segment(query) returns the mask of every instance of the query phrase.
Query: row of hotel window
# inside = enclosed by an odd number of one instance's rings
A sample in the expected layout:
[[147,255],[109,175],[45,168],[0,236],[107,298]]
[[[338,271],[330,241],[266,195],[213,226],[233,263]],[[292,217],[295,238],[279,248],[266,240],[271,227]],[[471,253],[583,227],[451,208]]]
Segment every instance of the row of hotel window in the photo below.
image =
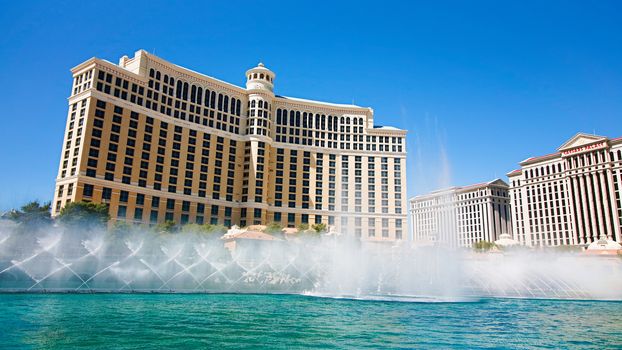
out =
[[[100,139],[102,135],[106,105],[105,101],[97,101],[97,109],[95,114],[94,125],[86,172],[87,176],[95,177],[98,161]],[[118,106],[114,106],[114,112],[109,140],[105,178],[107,180],[114,181],[114,174],[121,128],[123,109]],[[128,131],[123,170],[121,181],[129,185],[131,180],[134,151],[136,140],[139,114],[131,111]],[[154,122],[153,118],[146,117],[144,125],[144,135],[138,185],[142,187],[147,187],[147,172],[149,165],[153,127]],[[182,127],[176,126],[171,154],[169,186],[167,191],[175,193],[177,189],[177,178],[182,137]],[[192,195],[192,179],[194,171],[194,156],[197,131],[189,129],[188,149],[184,187],[184,194]],[[158,151],[154,189],[161,190],[162,174],[164,170],[164,158],[168,123],[160,122],[160,137]],[[206,133],[203,137],[203,146],[200,170],[201,170],[198,194],[201,198],[206,196],[206,189],[210,135]],[[216,159],[214,165],[214,191],[211,198],[219,199],[221,189],[220,182],[224,144],[224,138],[217,136]],[[230,140],[227,187],[226,200],[233,201],[233,189],[236,140]],[[263,186],[263,155],[265,144],[260,141],[259,146],[260,156],[256,174],[258,187]],[[402,185],[399,178],[400,166],[400,159],[396,158],[394,168],[396,172],[396,185]],[[388,157],[382,157],[382,177],[388,177],[387,169]],[[259,190],[256,194],[255,201],[260,202],[264,201]],[[243,190],[242,202],[247,202],[247,190]],[[318,165],[322,162],[323,154],[316,154]],[[342,156],[343,165],[346,169],[348,156]],[[310,152],[305,152],[306,163],[310,163]],[[373,157],[369,157],[370,169],[374,168]],[[360,156],[356,156],[356,167],[359,168]],[[360,183],[360,175],[357,172],[355,180]],[[290,164],[290,171],[295,169],[296,164]],[[309,168],[302,174],[308,178]],[[291,150],[290,156],[295,157],[295,150]],[[279,154],[283,154],[284,149],[278,148]],[[247,164],[250,160],[248,154],[245,158]],[[331,154],[329,159],[335,159],[335,155]],[[283,173],[278,168],[276,174]],[[246,152],[250,149],[247,143]],[[281,162],[277,167],[282,168]],[[248,171],[244,174],[248,178]],[[369,176],[376,175],[370,172]],[[318,174],[320,181],[322,175]],[[396,186],[398,190],[402,187]]]
[[[147,176],[150,165],[155,172],[153,188],[161,191],[165,161],[165,153],[170,153],[168,192],[176,193],[180,161],[182,134],[183,129],[179,126],[174,126],[172,149],[167,148],[167,135],[168,123],[161,121],[155,168],[150,161],[151,145],[154,123],[153,117],[146,117],[144,124],[144,134],[142,142],[142,152],[138,184],[141,188],[147,186]],[[203,137],[202,147],[198,147],[201,152],[200,163],[200,172],[198,196],[206,198],[206,190],[208,166],[212,164],[213,180],[214,184],[212,198],[219,199],[221,191],[221,180],[224,145],[224,137],[217,137],[215,160],[209,164],[210,141],[211,135],[206,133]],[[113,181],[117,158],[118,144],[120,136],[123,108],[114,105],[114,112],[109,139],[105,179]],[[93,131],[86,174],[92,177],[96,177],[97,160],[104,121],[106,105],[104,101],[98,101],[97,106],[104,109],[96,109]],[[131,181],[133,158],[135,148],[139,114],[131,111],[125,151],[122,182],[128,185]],[[183,194],[192,195],[193,177],[195,173],[195,159],[197,130],[188,129],[186,167]],[[233,201],[233,186],[236,140],[230,140],[230,150],[226,195],[227,201]]]
[[[77,167],[79,151],[80,150],[79,146],[81,142],[82,130],[84,122],[84,118],[86,114],[87,100],[85,99],[72,104],[69,119],[63,152],[62,165],[60,171],[60,177],[64,178],[68,176],[69,159],[71,153],[72,145],[74,146],[73,151],[73,158],[71,162],[71,169],[69,173],[69,176],[74,176],[77,172]],[[80,105],[77,128],[75,124],[78,111],[78,107]]]
[[[602,165],[608,161],[606,158],[606,152],[602,150],[595,152],[591,152],[573,156],[567,157],[566,162],[543,166],[525,170],[525,179],[529,179],[535,177],[553,175],[556,173],[560,173],[565,169],[568,164],[570,169],[575,169],[588,166],[597,165]],[[613,161],[618,160],[618,161],[622,160],[622,150],[618,150],[609,152],[610,160]]]
[[[232,133],[239,134],[241,107],[241,100],[229,96],[193,86],[190,90],[190,97],[195,97],[188,99],[189,84],[178,81],[177,88],[173,89],[175,80],[171,78],[166,80],[171,86],[150,80],[145,98],[145,88],[137,83],[131,83],[127,80],[99,70],[98,80],[95,86],[97,90],[145,107],[169,116],[207,126]],[[203,97],[205,96],[205,106],[201,117]],[[195,99],[200,91],[201,101]]]
[[[134,203],[130,203],[130,191],[120,190],[118,199],[119,203],[117,207],[116,218],[121,219],[129,218],[138,221],[143,221],[143,213],[146,196],[140,193],[136,193]],[[232,207],[222,207],[224,214],[223,222],[219,222],[221,206],[214,204],[210,206],[203,203],[192,203],[196,208],[194,222],[200,224],[204,224],[204,217],[210,217],[209,224],[221,224],[231,227]],[[153,224],[158,223],[161,198],[153,195],[150,202],[150,209],[149,222]],[[174,199],[167,198],[163,220],[172,222],[175,218],[175,208],[178,202]],[[183,200],[181,204],[180,224],[186,224],[190,222],[191,202]],[[84,184],[82,196],[86,202],[94,196],[95,186],[91,184]],[[102,202],[109,203],[113,194],[112,188],[102,187]],[[262,208],[253,208],[254,224],[260,224],[262,216]],[[245,227],[248,208],[240,208],[241,224]],[[295,223],[296,213],[287,213],[287,224],[291,225]],[[282,212],[273,212],[273,221],[282,222]],[[309,214],[300,214],[301,223],[309,223]],[[395,228],[400,230],[403,226],[403,220],[398,218],[395,221]],[[371,229],[376,226],[376,218],[368,218],[368,225]],[[390,221],[386,218],[381,218],[382,228],[388,228]],[[314,215],[314,223],[322,223],[322,215]],[[134,207],[133,217],[128,217],[127,206]],[[328,225],[335,225],[335,216],[328,216]],[[354,225],[358,227],[362,224],[360,217],[356,217]],[[60,185],[58,197],[63,196],[64,185]],[[69,184],[68,195],[72,194],[73,184]],[[61,205],[60,200],[57,204],[57,210],[60,210]],[[347,218],[342,218],[342,222],[347,222]],[[388,236],[388,234],[383,234],[384,238]],[[371,236],[376,235],[372,232]]]
[[[164,74],[164,82],[161,86],[159,81],[150,80],[147,95],[147,104],[144,106],[158,112],[157,104],[160,88],[162,92],[162,103],[170,107],[161,106],[160,112],[173,117],[237,134],[241,134],[239,128],[240,124],[241,104],[239,99],[222,94],[177,80],[177,85],[174,90],[175,79]],[[315,114],[315,120],[312,113],[296,111],[289,111],[290,116],[290,126],[313,128],[314,124],[317,130],[339,131],[338,122],[341,121],[341,132],[349,133],[350,120],[354,124],[362,127],[352,127],[354,132],[363,133],[363,118],[357,118],[330,116]],[[143,100],[144,88],[134,83],[131,84],[131,93],[128,89],[130,85],[129,81],[99,70],[97,90],[125,100],[130,96],[130,102],[143,106]],[[277,125],[288,125],[286,116],[287,110],[277,109]],[[392,137],[393,152],[402,152],[402,137]],[[367,150],[375,151],[375,136],[367,138]],[[272,107],[266,102],[259,100],[257,106],[266,109],[265,116],[270,114],[266,111]],[[289,143],[301,144],[301,140],[297,137],[290,137]],[[287,142],[288,138],[279,134],[277,142]],[[302,138],[302,144],[314,145],[313,141]],[[315,146],[325,147],[324,141],[316,140]],[[379,145],[380,151],[389,151],[388,146]],[[363,149],[363,144],[355,144],[354,149]],[[171,108],[173,104],[173,95],[176,99],[174,112]],[[259,130],[259,134],[267,135],[267,130]],[[201,118],[201,105],[204,105],[203,116],[206,118]],[[257,133],[255,129],[250,129],[248,134]],[[316,137],[325,137],[324,133],[316,134]],[[345,144],[341,149],[350,149],[349,145]],[[337,148],[337,144],[333,143],[329,147]],[[254,100],[248,103],[252,108]],[[389,137],[385,137],[385,142],[389,142]],[[255,126],[250,121],[248,126]],[[115,87],[111,86],[113,79]],[[253,108],[249,113],[255,113]],[[382,136],[378,141],[383,142]],[[151,88],[157,89],[152,92]],[[171,96],[167,98],[165,94]]]

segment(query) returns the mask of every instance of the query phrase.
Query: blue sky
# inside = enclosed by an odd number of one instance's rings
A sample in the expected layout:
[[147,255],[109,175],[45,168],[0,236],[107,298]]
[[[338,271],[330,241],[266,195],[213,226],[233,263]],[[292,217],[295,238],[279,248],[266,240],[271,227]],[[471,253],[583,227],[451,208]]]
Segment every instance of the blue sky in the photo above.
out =
[[119,57],[142,48],[175,63],[238,85],[244,84],[244,71],[261,60],[277,74],[275,90],[277,94],[373,107],[377,123],[408,129],[408,196],[450,185],[464,185],[504,176],[526,157],[550,153],[579,130],[614,137],[622,136],[622,2],[524,1],[454,2],[430,1],[327,3],[209,1],[176,3],[127,1],[121,2],[8,2],[0,4],[0,119],[0,210],[16,207],[31,199],[50,200],[53,194],[71,84],[70,68],[95,55],[117,63]]

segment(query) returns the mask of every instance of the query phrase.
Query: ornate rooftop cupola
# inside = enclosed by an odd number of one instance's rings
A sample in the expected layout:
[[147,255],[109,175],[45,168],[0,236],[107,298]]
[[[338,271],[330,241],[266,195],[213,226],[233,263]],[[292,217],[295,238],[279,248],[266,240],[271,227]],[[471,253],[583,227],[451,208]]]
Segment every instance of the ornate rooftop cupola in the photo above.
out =
[[275,76],[275,73],[266,68],[263,63],[260,62],[256,67],[247,70],[246,75],[247,78],[246,87],[249,90],[261,90],[268,91],[272,94],[274,94],[273,89],[274,85],[273,84]]

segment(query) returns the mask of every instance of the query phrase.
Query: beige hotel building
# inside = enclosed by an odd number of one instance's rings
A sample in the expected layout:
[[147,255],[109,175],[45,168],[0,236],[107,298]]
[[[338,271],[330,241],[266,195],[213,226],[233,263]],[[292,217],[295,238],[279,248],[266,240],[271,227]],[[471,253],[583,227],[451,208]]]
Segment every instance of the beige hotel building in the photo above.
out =
[[503,233],[511,234],[510,201],[507,182],[497,179],[490,182],[461,187],[453,187],[410,198],[410,210],[413,244],[429,244],[437,242],[452,247],[472,247],[476,242],[483,241],[494,242]]
[[622,205],[620,201],[622,178],[622,138],[612,139],[601,136],[579,133],[566,142],[554,153],[543,156],[529,158],[520,163],[521,168],[508,174],[510,185],[510,194],[513,210],[512,214],[513,238],[524,245],[531,246],[586,245],[598,240],[601,235],[621,243]]
[[369,240],[392,240],[404,238],[406,219],[406,130],[374,125],[373,109],[353,105],[328,103],[281,96],[274,94],[275,74],[260,63],[246,72],[246,87],[239,87],[170,63],[140,49],[132,58],[122,57],[117,65],[94,57],[72,69],[73,83],[52,211],[56,216],[63,206],[72,201],[108,202],[111,218],[134,223],[153,224],[171,220],[180,223],[206,223],[242,226],[278,222],[286,226],[320,223],[332,224],[338,230]]

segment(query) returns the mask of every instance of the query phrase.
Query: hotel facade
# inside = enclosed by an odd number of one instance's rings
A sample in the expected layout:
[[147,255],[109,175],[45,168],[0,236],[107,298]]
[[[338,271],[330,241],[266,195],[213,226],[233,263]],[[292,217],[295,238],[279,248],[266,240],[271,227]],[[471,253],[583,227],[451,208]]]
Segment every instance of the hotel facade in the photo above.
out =
[[239,87],[175,65],[139,49],[133,58],[121,57],[118,66],[102,59],[92,58],[72,69],[73,83],[52,211],[55,216],[68,202],[83,201],[107,203],[112,219],[141,224],[155,224],[170,220],[180,223],[205,223],[243,226],[276,222],[288,226],[323,223],[367,240],[392,240],[404,238],[403,230],[406,223],[406,131],[390,127],[375,126],[373,109],[353,105],[328,103],[274,95],[275,74],[260,63],[246,72],[246,87]]
[[412,227],[413,243],[427,244],[438,242],[453,247],[472,247],[476,242],[483,241],[494,242],[502,234],[512,232],[511,228],[509,188],[507,183],[499,179],[490,182],[462,187],[453,187],[410,198],[409,204]]
[[612,139],[601,136],[579,133],[558,148],[557,152],[543,156],[529,158],[520,163],[521,168],[508,174],[513,211],[512,216],[513,238],[524,245],[532,246],[587,245],[596,241],[603,235],[617,242],[621,242],[622,205],[620,201],[622,178],[622,138]]

